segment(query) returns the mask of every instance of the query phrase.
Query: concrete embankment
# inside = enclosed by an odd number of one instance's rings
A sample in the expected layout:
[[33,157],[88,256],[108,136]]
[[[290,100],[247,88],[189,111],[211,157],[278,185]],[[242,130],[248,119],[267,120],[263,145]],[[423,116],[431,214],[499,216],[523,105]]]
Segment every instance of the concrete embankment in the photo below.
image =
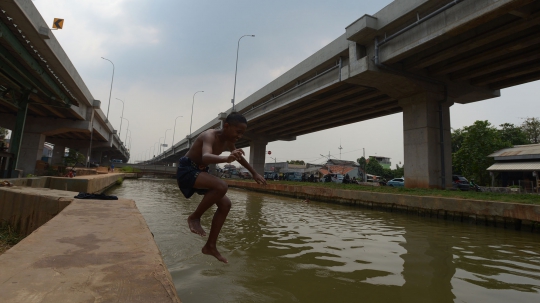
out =
[[9,180],[17,186],[0,188],[0,223],[7,223],[12,227],[20,234],[24,236],[28,235],[62,211],[70,202],[78,192],[99,193],[114,185],[119,178],[123,178],[123,174],[109,174],[107,175],[90,175],[73,178],[51,177],[44,177],[13,179]]
[[335,189],[331,188],[269,183],[265,186],[250,182],[231,180],[225,180],[230,187],[237,187],[255,191],[304,199],[308,198],[313,200],[336,203],[352,204],[367,207],[399,212],[414,213],[419,215],[472,223],[519,229],[526,226],[532,230],[540,231],[540,220],[540,205],[536,205],[490,201],[472,200],[445,197],[419,196],[352,190]]
[[7,198],[24,214],[26,206],[33,210],[26,216],[31,223],[37,218],[55,216],[19,243],[0,256],[0,302],[175,302],[179,302],[172,279],[163,261],[159,250],[145,221],[132,200],[80,200],[72,198],[78,193],[57,190],[22,187],[0,188],[0,202],[6,203]]

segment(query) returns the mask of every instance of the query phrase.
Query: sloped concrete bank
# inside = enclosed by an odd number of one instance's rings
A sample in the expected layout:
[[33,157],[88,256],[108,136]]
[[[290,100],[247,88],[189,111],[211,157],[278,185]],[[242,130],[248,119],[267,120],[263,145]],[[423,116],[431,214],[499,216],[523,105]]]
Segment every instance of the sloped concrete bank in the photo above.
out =
[[[149,229],[133,200],[122,199],[116,200],[79,200],[73,198],[77,192],[25,187],[0,188],[0,214],[3,218],[8,211],[29,235],[19,243],[0,256],[0,302],[176,302],[180,302],[170,275]],[[44,221],[46,222],[40,228],[35,227]]]
[[380,209],[392,212],[399,212],[415,214],[424,217],[437,218],[506,228],[523,229],[540,232],[540,206],[525,204],[461,199],[455,198],[405,195],[354,190],[349,190],[282,184],[276,184],[260,185],[253,182],[246,182],[234,180],[225,180],[229,186],[267,193],[303,199],[308,199],[326,202],[356,205],[374,209]]

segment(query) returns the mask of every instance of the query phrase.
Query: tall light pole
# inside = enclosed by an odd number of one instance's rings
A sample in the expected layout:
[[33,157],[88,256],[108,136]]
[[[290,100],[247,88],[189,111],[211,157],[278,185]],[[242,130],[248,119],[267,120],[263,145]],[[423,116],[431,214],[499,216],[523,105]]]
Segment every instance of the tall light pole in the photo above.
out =
[[121,119],[123,119],[127,121],[128,123],[126,134],[124,144],[127,139],[127,133],[129,130],[129,125],[130,123],[128,119],[122,117]]
[[237,69],[238,64],[239,46],[240,40],[244,37],[248,36],[253,37],[255,37],[255,35],[244,35],[239,38],[237,48],[237,54],[235,71],[235,75],[234,86],[232,102],[232,110],[234,113],[235,109],[235,91],[236,87]]
[[195,92],[193,96],[192,109],[191,115],[190,130],[190,146],[191,144],[191,133],[192,135],[191,131],[192,123],[193,111],[194,99],[196,94],[200,92],[205,92],[203,91],[199,91]]
[[119,138],[121,134],[121,133],[123,118],[124,105],[124,101],[118,98],[115,98],[118,100],[122,102],[122,110],[121,119],[121,123],[119,131]]
[[174,126],[172,143],[171,145],[173,149],[173,156],[175,151],[174,148],[174,141],[176,126],[176,122],[178,118],[182,117],[184,116],[179,116],[175,118],[175,122]]
[[113,68],[111,83],[110,92],[108,107],[106,118],[107,121],[105,122],[108,122],[108,117],[110,106],[110,101],[112,93],[113,82],[114,76],[115,67],[113,62],[110,60],[103,57],[100,57],[103,59],[108,61],[112,64]]
[[158,153],[161,154],[161,148],[162,146],[161,139],[165,138],[164,137],[160,137],[158,141]]
[[[167,131],[169,131],[172,129],[167,129],[165,132],[165,137],[164,138],[163,145],[165,145],[166,141]],[[163,153],[165,150],[165,146],[163,146],[164,148],[163,149]]]

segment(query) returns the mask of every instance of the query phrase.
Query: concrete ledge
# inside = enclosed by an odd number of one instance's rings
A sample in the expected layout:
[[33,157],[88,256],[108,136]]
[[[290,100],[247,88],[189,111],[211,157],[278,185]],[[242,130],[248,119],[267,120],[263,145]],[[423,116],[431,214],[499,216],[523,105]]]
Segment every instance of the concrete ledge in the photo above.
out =
[[512,225],[519,229],[523,221],[528,221],[533,227],[540,222],[540,205],[536,205],[476,200],[470,200],[454,198],[405,195],[352,190],[347,190],[319,187],[279,184],[260,185],[253,182],[247,182],[231,180],[225,180],[229,186],[243,188],[262,192],[288,196],[303,199],[307,198],[315,200],[337,203],[343,203],[365,205],[372,208],[376,206],[390,209],[391,211],[399,210],[420,212],[425,215],[454,219],[458,218],[462,221],[472,219],[476,221],[491,222],[495,225],[501,221],[501,226]]
[[46,189],[40,188],[40,189],[24,187],[5,187],[0,189],[0,223],[7,223],[11,226],[19,233],[25,237],[53,218],[73,201],[73,197],[79,193]]
[[31,234],[0,257],[0,302],[174,302],[180,302],[170,275],[143,217],[138,210],[134,201],[123,199],[112,201],[74,199],[61,213]]
[[40,177],[28,178],[6,179],[16,186],[23,186],[37,188],[45,188],[69,191],[93,193],[100,193],[116,183],[119,178],[124,178],[126,174],[120,173],[111,173],[113,174],[101,175],[91,175],[79,176],[74,178],[62,177]]

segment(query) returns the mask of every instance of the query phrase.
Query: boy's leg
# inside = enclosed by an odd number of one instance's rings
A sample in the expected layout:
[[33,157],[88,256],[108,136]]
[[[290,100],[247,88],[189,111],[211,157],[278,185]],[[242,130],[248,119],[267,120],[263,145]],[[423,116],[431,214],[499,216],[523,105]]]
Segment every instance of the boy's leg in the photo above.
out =
[[223,196],[220,201],[216,203],[217,209],[215,213],[212,221],[210,233],[206,245],[202,249],[203,254],[211,255],[217,258],[220,262],[228,263],[227,259],[222,256],[218,251],[216,246],[217,244],[217,239],[219,234],[228,214],[231,207],[231,202],[227,196]]
[[223,198],[226,193],[228,188],[227,184],[223,181],[205,172],[200,172],[196,180],[193,188],[202,189],[207,189],[208,191],[204,196],[202,200],[195,211],[188,217],[188,224],[192,232],[198,234],[202,236],[206,236],[206,234],[202,227],[200,223],[200,219],[204,212],[209,209],[212,205],[217,203]]

